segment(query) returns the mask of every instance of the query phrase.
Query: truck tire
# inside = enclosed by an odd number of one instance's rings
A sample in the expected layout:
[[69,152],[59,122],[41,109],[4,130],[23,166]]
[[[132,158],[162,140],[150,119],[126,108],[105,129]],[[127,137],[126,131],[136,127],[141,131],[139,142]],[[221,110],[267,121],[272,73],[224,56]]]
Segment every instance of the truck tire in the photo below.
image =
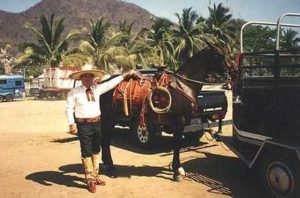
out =
[[132,129],[133,134],[135,142],[137,145],[143,148],[151,148],[155,146],[155,143],[161,133],[158,131],[158,127],[153,124],[149,122],[145,124],[147,125],[146,126],[142,126],[137,122],[133,124]]
[[10,94],[5,96],[6,101],[10,102],[13,101],[13,95]]
[[60,99],[65,100],[67,99],[67,92],[65,91],[63,91],[60,96]]
[[3,96],[0,96],[0,103],[3,102]]
[[298,160],[296,155],[292,155],[283,157],[277,153],[275,158],[275,155],[267,157],[263,159],[262,172],[261,176],[262,176],[263,185],[270,197],[277,198],[291,198],[300,197],[300,173],[299,175],[300,168],[300,164]]
[[42,100],[46,98],[46,92],[43,90],[42,90],[39,92],[38,99],[40,99]]

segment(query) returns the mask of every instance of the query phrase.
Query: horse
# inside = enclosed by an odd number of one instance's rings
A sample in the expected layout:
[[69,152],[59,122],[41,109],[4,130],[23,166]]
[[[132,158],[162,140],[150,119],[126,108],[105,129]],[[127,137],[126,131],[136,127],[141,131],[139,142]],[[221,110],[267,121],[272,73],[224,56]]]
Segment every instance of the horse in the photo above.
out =
[[[184,174],[184,170],[180,162],[180,150],[182,146],[182,136],[185,124],[196,110],[197,112],[197,102],[196,104],[197,95],[200,91],[209,72],[224,73],[226,69],[232,67],[228,53],[215,45],[210,44],[210,45],[199,52],[186,61],[177,71],[173,72],[163,69],[159,69],[152,79],[150,79],[151,86],[148,95],[150,95],[139,110],[154,120],[158,118],[158,122],[163,117],[169,124],[169,129],[173,135],[173,156],[172,163],[173,177],[174,181],[181,181]],[[110,152],[110,136],[115,124],[115,110],[116,106],[113,101],[113,96],[115,93],[119,93],[118,86],[115,89],[108,92],[101,96],[101,104],[105,104],[105,108],[101,109],[103,114],[103,118],[110,114],[112,119],[105,119],[102,125],[106,128],[103,131],[103,140],[101,144],[103,150],[102,157],[104,164],[113,165],[112,158]],[[166,111],[161,113],[157,113],[155,108],[151,102],[151,97],[154,92],[163,90],[169,98],[170,105],[167,105]],[[139,120],[139,122],[144,119],[143,115]],[[144,107],[147,108],[145,111]]]

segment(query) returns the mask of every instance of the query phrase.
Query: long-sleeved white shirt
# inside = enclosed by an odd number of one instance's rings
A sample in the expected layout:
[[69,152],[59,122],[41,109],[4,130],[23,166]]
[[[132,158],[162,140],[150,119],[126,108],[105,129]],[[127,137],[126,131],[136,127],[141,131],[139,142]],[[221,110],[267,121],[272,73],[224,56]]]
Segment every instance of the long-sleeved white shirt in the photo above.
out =
[[86,93],[86,87],[82,85],[78,87],[71,89],[71,90],[68,94],[68,96],[66,106],[66,112],[67,118],[69,125],[71,125],[75,123],[74,116],[74,112],[76,118],[92,118],[101,115],[100,104],[100,95],[112,89],[113,88],[124,79],[122,75],[119,76],[111,80],[101,84],[95,85],[94,84],[91,88],[94,94],[95,100],[96,101],[88,101]]

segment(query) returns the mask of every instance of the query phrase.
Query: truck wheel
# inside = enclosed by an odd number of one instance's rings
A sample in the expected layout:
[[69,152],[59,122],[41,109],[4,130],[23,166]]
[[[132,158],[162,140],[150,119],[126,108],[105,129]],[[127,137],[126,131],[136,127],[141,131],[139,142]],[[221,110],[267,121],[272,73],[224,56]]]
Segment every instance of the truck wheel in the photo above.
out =
[[60,98],[60,99],[65,100],[67,99],[67,93],[65,91],[61,93]]
[[[296,162],[297,156],[289,156],[291,158],[286,158],[280,159],[272,158],[265,161],[263,168],[263,181],[267,191],[272,197],[277,198],[292,198],[300,196],[300,183],[299,164],[298,160]],[[296,159],[292,160],[292,157]]]
[[38,99],[42,99],[46,98],[46,92],[43,90],[42,90],[39,92]]
[[9,101],[7,102],[13,101],[13,95],[9,95],[11,94],[5,96],[6,100],[7,101]]
[[135,123],[133,127],[132,127],[135,143],[139,146],[143,147],[144,148],[150,148],[154,146],[155,141],[158,137],[157,132],[157,127],[155,127],[155,125],[147,123],[146,122],[146,126],[142,126],[138,123]]
[[3,102],[3,96],[0,96],[0,103]]

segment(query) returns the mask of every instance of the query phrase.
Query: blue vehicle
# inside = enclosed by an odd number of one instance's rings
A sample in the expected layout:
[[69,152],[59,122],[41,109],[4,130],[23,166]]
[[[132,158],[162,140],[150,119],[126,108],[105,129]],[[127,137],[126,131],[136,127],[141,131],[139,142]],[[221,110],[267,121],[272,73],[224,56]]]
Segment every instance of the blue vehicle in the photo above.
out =
[[20,75],[0,75],[0,102],[4,101],[11,101],[15,98],[25,97],[25,90],[24,77]]

